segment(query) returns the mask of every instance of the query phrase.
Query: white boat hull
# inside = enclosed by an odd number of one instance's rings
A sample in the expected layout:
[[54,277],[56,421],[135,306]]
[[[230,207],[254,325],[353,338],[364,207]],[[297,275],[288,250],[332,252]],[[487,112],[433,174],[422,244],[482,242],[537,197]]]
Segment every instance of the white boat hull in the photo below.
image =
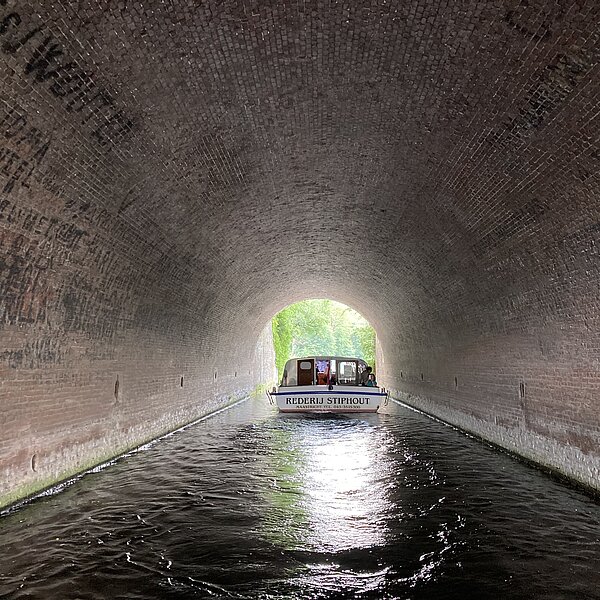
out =
[[277,406],[280,412],[289,413],[303,412],[316,413],[373,413],[378,411],[379,407],[387,401],[387,393],[376,387],[356,386],[334,386],[333,390],[328,390],[326,386],[295,386],[293,387],[281,387],[277,390],[269,393],[270,398]]

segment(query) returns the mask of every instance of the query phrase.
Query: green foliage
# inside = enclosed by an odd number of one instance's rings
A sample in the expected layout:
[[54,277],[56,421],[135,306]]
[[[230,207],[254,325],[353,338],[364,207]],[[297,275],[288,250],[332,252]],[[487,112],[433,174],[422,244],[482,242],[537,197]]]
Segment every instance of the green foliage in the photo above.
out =
[[291,355],[293,338],[293,331],[291,326],[292,318],[291,309],[293,305],[281,311],[273,318],[272,323],[273,338],[276,360],[276,366],[280,378],[287,359]]
[[321,299],[303,301],[289,306],[278,313],[272,320],[273,337],[278,374],[280,378],[285,364],[288,358],[315,355],[355,356],[363,359],[369,364],[375,366],[375,332],[366,320],[355,311],[344,305],[334,301]]

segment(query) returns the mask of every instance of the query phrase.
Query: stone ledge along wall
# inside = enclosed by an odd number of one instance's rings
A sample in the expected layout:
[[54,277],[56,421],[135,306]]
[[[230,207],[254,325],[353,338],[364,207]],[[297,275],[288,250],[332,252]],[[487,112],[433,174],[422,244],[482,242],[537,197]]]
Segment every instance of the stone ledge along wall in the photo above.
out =
[[600,4],[595,0],[461,1],[353,2],[214,0],[198,3],[0,0],[0,497],[7,502],[200,416],[265,383],[269,349],[264,324],[285,305],[309,297],[331,297],[357,309],[375,326],[380,344],[380,381],[409,403],[598,489],[599,417],[600,72],[599,59]]
[[[524,334],[498,332],[474,343],[460,338],[459,334],[437,355],[413,353],[386,363],[385,383],[390,387],[392,397],[465,430],[598,492],[600,479],[597,365],[577,336],[583,332],[574,330],[566,331],[549,327]],[[576,366],[567,357],[577,357]]]

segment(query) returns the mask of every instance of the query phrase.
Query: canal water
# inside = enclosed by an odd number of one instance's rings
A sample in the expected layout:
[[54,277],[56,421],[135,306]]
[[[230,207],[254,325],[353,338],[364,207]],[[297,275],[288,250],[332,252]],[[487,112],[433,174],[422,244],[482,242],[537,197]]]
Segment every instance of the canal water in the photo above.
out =
[[360,416],[315,416],[279,415],[263,398],[243,403],[163,439],[96,472],[90,473],[56,494],[40,498],[0,517],[0,599],[199,599],[203,598],[292,599],[573,599],[600,598],[600,505],[585,495],[435,420],[394,404],[384,414]]

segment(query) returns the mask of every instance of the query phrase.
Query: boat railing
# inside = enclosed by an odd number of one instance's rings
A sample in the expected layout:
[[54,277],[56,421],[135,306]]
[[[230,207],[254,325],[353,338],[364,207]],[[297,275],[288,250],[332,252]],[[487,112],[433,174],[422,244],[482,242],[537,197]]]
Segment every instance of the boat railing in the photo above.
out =
[[388,405],[389,403],[389,391],[385,389],[387,388],[382,387],[381,390],[381,391],[385,393],[385,396],[383,404],[384,407]]
[[[266,394],[268,398],[271,405],[273,405],[275,404],[275,400],[273,399],[272,392],[267,389],[266,392]],[[275,386],[272,391],[275,392],[276,390]]]

